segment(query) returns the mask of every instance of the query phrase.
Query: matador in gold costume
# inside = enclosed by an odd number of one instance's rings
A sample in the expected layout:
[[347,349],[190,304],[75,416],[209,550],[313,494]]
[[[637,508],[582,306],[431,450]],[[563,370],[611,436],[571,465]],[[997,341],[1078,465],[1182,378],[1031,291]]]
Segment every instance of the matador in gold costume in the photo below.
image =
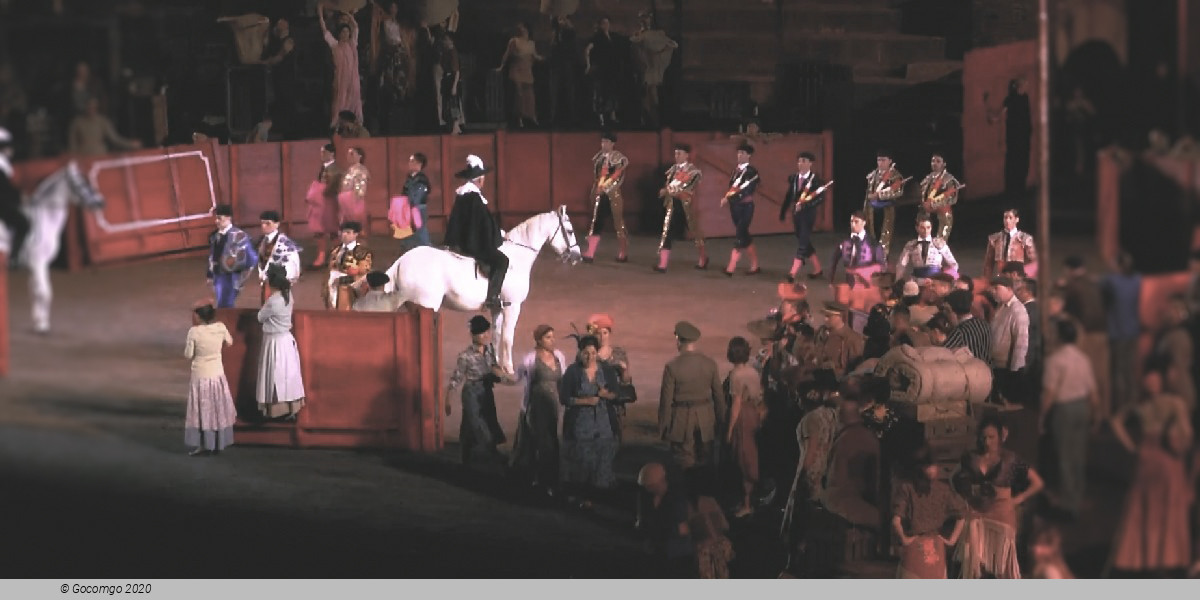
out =
[[[627,262],[628,240],[624,220],[621,188],[628,163],[628,158],[614,147],[617,140],[615,133],[606,132],[601,135],[601,150],[592,157],[594,181],[589,198],[592,203],[592,217],[588,235],[588,249],[583,255],[584,262],[592,263],[601,238],[600,232],[604,227],[606,214],[611,215],[619,246],[616,261]],[[607,198],[607,207],[601,206]]]
[[364,164],[365,158],[365,151],[360,147],[350,147],[347,152],[349,165],[342,179],[338,196],[339,214],[342,223],[354,221],[364,225],[368,223],[367,207],[366,202],[367,188],[370,178],[370,172]]
[[[890,243],[894,232],[895,214],[895,202],[904,195],[904,184],[911,178],[905,178],[895,167],[891,152],[881,149],[877,154],[877,169],[866,175],[867,185],[863,208],[867,233],[878,239],[886,256],[890,251]],[[882,226],[877,233],[875,227],[875,213],[877,209],[883,209],[884,213]]]
[[696,269],[706,269],[708,265],[704,236],[700,226],[696,195],[702,174],[699,168],[690,162],[691,146],[687,144],[676,144],[674,152],[675,163],[666,173],[666,184],[659,194],[664,200],[665,213],[659,247],[659,262],[654,268],[655,272],[665,273],[669,260],[669,256],[672,245],[672,225],[677,222],[679,212],[684,213],[687,228],[691,233],[700,255]]
[[366,275],[372,270],[373,252],[357,240],[362,230],[361,224],[355,221],[347,221],[342,224],[340,233],[342,244],[333,250],[330,255],[328,280],[322,291],[322,297],[327,309],[343,311],[350,311],[355,300],[366,292]]
[[931,158],[931,171],[922,181],[920,185],[921,210],[938,220],[937,237],[947,241],[953,226],[953,206],[958,202],[959,190],[965,186],[946,170],[946,162],[944,156],[940,153],[934,153]]

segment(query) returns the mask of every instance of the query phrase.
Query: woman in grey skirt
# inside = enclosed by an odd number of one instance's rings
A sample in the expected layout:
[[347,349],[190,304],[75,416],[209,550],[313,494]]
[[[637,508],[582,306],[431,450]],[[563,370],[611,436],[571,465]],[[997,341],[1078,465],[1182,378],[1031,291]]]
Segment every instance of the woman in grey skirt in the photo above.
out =
[[304,405],[305,395],[302,378],[297,344],[291,332],[293,306],[291,302],[290,283],[282,273],[272,270],[268,275],[269,298],[258,313],[258,321],[262,323],[263,333],[257,383],[257,402],[260,412],[267,418],[285,418],[293,420]]

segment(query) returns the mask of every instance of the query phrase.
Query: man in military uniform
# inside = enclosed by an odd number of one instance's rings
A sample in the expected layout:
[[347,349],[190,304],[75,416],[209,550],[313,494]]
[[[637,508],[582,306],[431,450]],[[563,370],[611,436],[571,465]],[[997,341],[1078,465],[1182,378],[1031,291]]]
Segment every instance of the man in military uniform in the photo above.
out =
[[672,233],[673,218],[677,219],[679,211],[685,214],[687,228],[691,233],[699,253],[699,260],[695,267],[702,270],[707,268],[708,264],[704,238],[700,225],[695,196],[702,174],[699,168],[690,161],[691,146],[687,144],[676,144],[674,152],[675,163],[666,173],[666,184],[659,194],[664,200],[665,214],[659,248],[659,260],[653,271],[665,274],[672,244]]
[[960,183],[955,177],[946,170],[946,162],[942,153],[934,153],[931,158],[931,171],[920,183],[920,194],[923,212],[932,215],[936,215],[938,219],[938,237],[947,241],[953,226],[953,206],[957,203],[959,192],[965,185]]
[[847,317],[850,307],[838,302],[826,302],[823,311],[827,323],[817,332],[815,358],[817,368],[832,370],[839,379],[843,376],[859,362],[863,354],[865,341],[862,335],[847,326]]
[[1037,254],[1033,236],[1017,229],[1020,218],[1017,208],[1010,208],[1003,213],[1004,229],[1000,232],[990,235],[988,239],[983,266],[983,277],[990,280],[994,275],[1001,273],[1009,262],[1019,262],[1025,265],[1025,276],[1036,279],[1037,267]]
[[467,181],[456,190],[455,201],[447,222],[444,243],[464,255],[471,257],[488,268],[488,284],[484,307],[498,312],[503,306],[500,296],[509,265],[509,258],[499,249],[504,240],[494,216],[487,208],[488,200],[482,195],[482,187],[485,182],[485,175],[488,171],[480,157],[470,154],[467,158],[467,167],[454,175]]
[[664,367],[658,415],[660,438],[669,442],[673,455],[683,469],[710,464],[711,459],[711,443],[717,439],[718,420],[726,414],[726,402],[718,367],[713,359],[695,350],[695,342],[700,338],[700,331],[689,322],[679,321],[674,329],[679,354]]
[[750,275],[761,273],[757,252],[750,233],[750,228],[754,212],[754,193],[759,183],[759,174],[756,168],[749,163],[755,149],[751,145],[743,144],[737,150],[736,156],[738,164],[730,179],[730,187],[719,203],[723,206],[728,204],[735,231],[735,241],[727,268],[724,272],[726,276],[732,277],[743,251],[750,257]]
[[877,152],[877,169],[866,175],[867,185],[863,208],[866,222],[866,231],[875,237],[875,210],[884,209],[883,222],[877,237],[886,255],[889,251],[894,230],[895,212],[894,202],[904,195],[904,185],[908,180],[896,168],[890,151],[881,150]]
[[600,232],[604,227],[605,213],[601,206],[605,199],[608,203],[607,214],[611,215],[619,246],[616,261],[627,262],[628,239],[624,221],[621,187],[628,164],[628,158],[614,147],[618,137],[614,133],[606,132],[601,135],[601,149],[592,157],[594,181],[590,197],[593,203],[592,218],[588,236],[588,247],[583,256],[584,262],[592,263],[601,238]]
[[903,279],[907,274],[910,267],[914,270],[920,267],[926,267],[930,274],[937,273],[948,273],[953,279],[957,277],[958,264],[944,238],[932,237],[932,217],[925,212],[917,216],[916,225],[917,238],[906,243],[901,253],[897,267],[897,274]]
[[321,291],[327,309],[343,311],[350,311],[355,298],[360,295],[366,275],[372,270],[373,251],[357,241],[362,229],[361,224],[355,221],[348,221],[342,224],[340,233],[342,244],[332,252],[329,264],[330,268],[326,286]]
[[259,261],[251,237],[240,229],[232,225],[232,206],[223,204],[214,208],[214,219],[217,229],[209,237],[210,248],[207,277],[214,290],[217,308],[232,308],[249,271]]
[[277,211],[269,210],[260,214],[260,225],[264,235],[258,245],[258,272],[262,287],[262,301],[265,305],[269,292],[267,283],[270,266],[274,265],[282,271],[288,281],[294,285],[301,274],[300,255],[301,248],[294,243],[287,235],[279,231],[281,217]]

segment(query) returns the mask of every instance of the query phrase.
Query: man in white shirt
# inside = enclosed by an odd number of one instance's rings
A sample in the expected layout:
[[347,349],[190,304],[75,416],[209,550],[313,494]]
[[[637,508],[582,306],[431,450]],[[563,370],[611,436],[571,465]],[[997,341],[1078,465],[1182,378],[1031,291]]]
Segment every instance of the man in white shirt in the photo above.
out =
[[923,213],[917,217],[916,225],[917,239],[907,242],[900,256],[897,271],[902,278],[907,275],[910,267],[914,269],[923,266],[927,267],[934,273],[947,273],[956,278],[958,264],[946,241],[939,237],[932,237],[932,222],[929,215]]
[[1013,284],[1010,278],[998,276],[991,280],[993,294],[999,305],[991,324],[991,363],[994,376],[993,395],[1007,406],[1020,395],[1022,371],[1025,368],[1029,342],[1029,317],[1024,305],[1016,297],[1012,288]]
[[260,214],[260,226],[264,235],[258,244],[258,272],[260,280],[263,284],[262,300],[264,305],[268,294],[266,283],[270,268],[274,265],[278,268],[282,269],[288,281],[294,284],[300,275],[301,270],[299,254],[301,250],[287,235],[279,231],[280,216],[277,211],[269,210]]
[[1083,501],[1086,479],[1086,462],[1090,424],[1099,417],[1101,405],[1096,376],[1089,358],[1075,345],[1080,334],[1074,322],[1067,320],[1057,321],[1057,334],[1061,345],[1046,360],[1043,378],[1038,432],[1045,432],[1048,427],[1054,441],[1058,462],[1059,484],[1059,507],[1073,514],[1078,514]]

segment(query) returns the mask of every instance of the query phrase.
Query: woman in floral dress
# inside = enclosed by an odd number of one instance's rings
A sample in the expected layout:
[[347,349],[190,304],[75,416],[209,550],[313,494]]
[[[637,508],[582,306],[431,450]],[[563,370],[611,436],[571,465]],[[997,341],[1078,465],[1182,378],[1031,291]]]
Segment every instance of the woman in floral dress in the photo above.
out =
[[566,408],[563,419],[563,463],[561,475],[563,483],[571,488],[570,492],[580,508],[591,508],[591,500],[587,497],[596,491],[612,488],[616,483],[613,466],[618,446],[614,400],[618,397],[616,373],[599,362],[597,354],[601,342],[594,336],[584,336],[578,341],[579,353],[577,361],[568,368],[561,381],[559,395],[560,401]]

